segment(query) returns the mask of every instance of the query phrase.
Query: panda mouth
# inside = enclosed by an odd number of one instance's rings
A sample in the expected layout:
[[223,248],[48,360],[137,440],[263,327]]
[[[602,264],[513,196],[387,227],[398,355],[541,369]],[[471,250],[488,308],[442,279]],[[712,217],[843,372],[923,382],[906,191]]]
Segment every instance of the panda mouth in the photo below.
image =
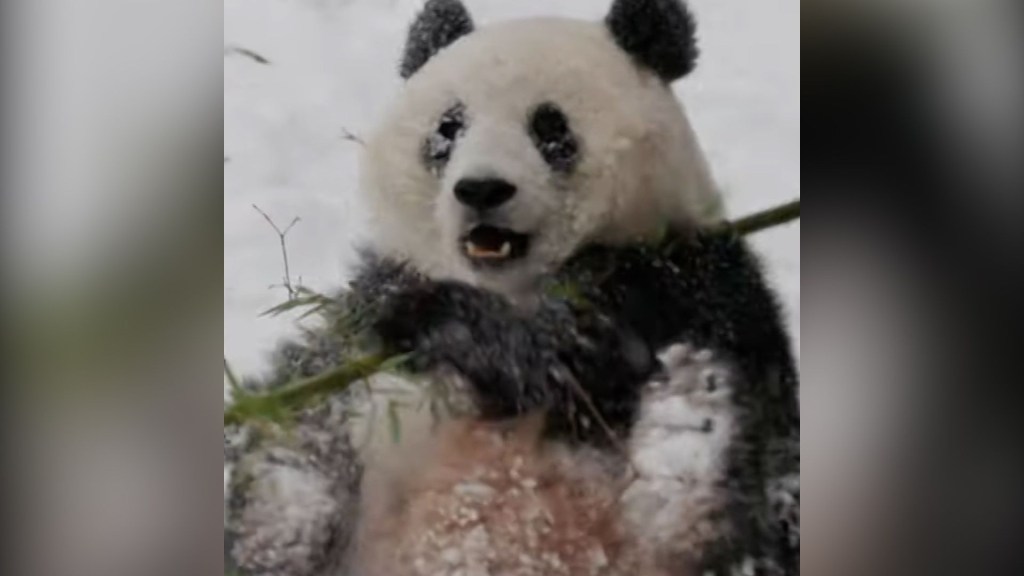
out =
[[467,234],[460,239],[463,253],[473,263],[483,265],[497,265],[522,258],[528,253],[530,236],[507,229],[488,225],[478,225],[470,230]]

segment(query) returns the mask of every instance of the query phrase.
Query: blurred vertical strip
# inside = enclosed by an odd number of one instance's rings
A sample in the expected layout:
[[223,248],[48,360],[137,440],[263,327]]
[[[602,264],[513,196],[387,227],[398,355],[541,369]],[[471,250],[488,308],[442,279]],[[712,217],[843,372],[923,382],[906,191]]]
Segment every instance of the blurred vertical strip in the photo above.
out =
[[7,437],[12,438],[8,496],[16,506],[5,516],[17,541],[15,565],[0,568],[3,573],[57,575],[217,574],[222,572],[222,494],[216,481],[222,465],[219,416],[222,411],[223,177],[222,20],[222,5],[201,0],[22,0],[3,4],[4,79],[3,289],[4,367],[11,381]]
[[803,373],[804,570],[811,574],[1024,574],[1020,544],[1024,535],[1024,466],[1020,448],[1021,355],[1024,234],[1024,28],[1022,3],[1005,0],[879,1],[805,0],[802,33],[805,218],[809,265],[803,269],[804,342]]

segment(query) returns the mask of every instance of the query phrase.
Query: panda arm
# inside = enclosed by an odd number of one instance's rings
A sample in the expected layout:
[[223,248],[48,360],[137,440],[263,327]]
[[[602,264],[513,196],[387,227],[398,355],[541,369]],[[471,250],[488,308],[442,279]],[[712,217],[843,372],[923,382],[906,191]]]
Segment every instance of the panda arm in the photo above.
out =
[[414,352],[414,370],[430,370],[443,366],[455,369],[471,383],[481,414],[488,418],[507,418],[540,409],[548,410],[548,433],[602,441],[609,431],[599,421],[618,433],[631,423],[638,398],[638,389],[655,367],[654,357],[643,341],[597,309],[575,309],[563,303],[547,302],[531,313],[523,312],[499,295],[456,282],[423,282],[388,297],[375,328],[385,347],[395,352]]
[[[773,376],[785,381],[781,395],[795,395],[795,368],[781,309],[756,256],[742,239],[729,234],[704,232],[698,234],[672,236],[672,250],[639,246],[591,249],[570,265],[588,269],[596,280],[579,282],[584,298],[616,318],[618,322],[630,328],[657,350],[681,341],[725,354],[737,364],[746,380],[761,381]],[[570,268],[568,275],[581,275]]]
[[658,351],[679,341],[710,350],[737,371],[732,400],[738,421],[738,436],[729,448],[727,475],[732,504],[729,514],[743,536],[731,544],[723,543],[722,561],[731,564],[749,556],[766,565],[780,566],[783,574],[798,574],[799,528],[799,429],[798,378],[780,307],[755,255],[742,239],[723,234],[705,233],[675,239],[676,248],[668,254],[643,247],[601,248],[583,256],[587,268],[601,269],[594,261],[613,262],[609,272],[588,287],[584,295],[638,333]]

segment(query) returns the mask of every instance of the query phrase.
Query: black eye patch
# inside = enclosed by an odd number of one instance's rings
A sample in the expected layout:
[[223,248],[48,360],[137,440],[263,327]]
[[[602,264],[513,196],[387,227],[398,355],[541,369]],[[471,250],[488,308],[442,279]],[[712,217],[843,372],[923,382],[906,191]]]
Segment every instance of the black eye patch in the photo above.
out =
[[438,121],[435,128],[424,141],[422,152],[422,159],[427,168],[435,175],[440,175],[450,159],[457,141],[465,132],[467,127],[465,115],[465,106],[461,103],[457,103],[446,111]]
[[534,143],[543,158],[556,172],[567,173],[571,172],[577,163],[579,156],[579,143],[570,126],[568,118],[560,108],[550,102],[539,105],[532,113],[529,122],[529,132]]

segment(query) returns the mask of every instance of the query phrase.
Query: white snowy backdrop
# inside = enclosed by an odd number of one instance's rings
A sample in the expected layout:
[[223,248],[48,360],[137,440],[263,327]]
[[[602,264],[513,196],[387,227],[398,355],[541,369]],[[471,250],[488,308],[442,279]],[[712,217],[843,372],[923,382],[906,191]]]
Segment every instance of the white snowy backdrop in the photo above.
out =
[[[366,229],[356,192],[359,144],[345,137],[346,131],[357,136],[370,128],[400,85],[396,69],[407,26],[423,0],[225,0],[224,124],[225,357],[239,373],[252,373],[265,367],[266,354],[278,340],[296,332],[293,317],[261,318],[260,312],[286,299],[286,291],[270,286],[281,282],[283,271],[278,237],[252,205],[257,205],[284,228],[295,216],[302,219],[287,236],[292,279],[318,290],[329,291],[345,282],[353,256],[353,243]],[[800,0],[688,0],[697,18],[701,56],[696,72],[675,85],[676,92],[686,104],[732,215],[741,216],[800,196]],[[798,356],[800,348],[800,223],[796,223],[755,236],[752,243],[765,259],[770,276],[782,295]],[[465,0],[478,25],[518,17],[554,15],[600,20],[612,0]],[[249,49],[269,61],[265,65],[236,51]]]

